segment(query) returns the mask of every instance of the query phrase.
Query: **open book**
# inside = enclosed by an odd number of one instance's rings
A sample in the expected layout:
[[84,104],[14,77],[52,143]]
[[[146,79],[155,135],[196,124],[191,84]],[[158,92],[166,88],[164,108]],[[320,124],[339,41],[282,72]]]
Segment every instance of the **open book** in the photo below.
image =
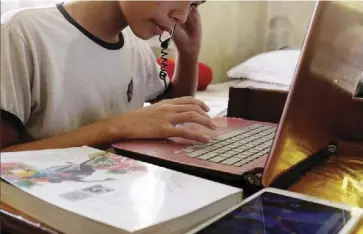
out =
[[183,233],[211,217],[229,208],[242,200],[242,190],[232,187],[149,164],[88,147],[77,147],[64,149],[18,152],[1,154],[1,201],[13,207],[61,232],[68,233],[160,233]]

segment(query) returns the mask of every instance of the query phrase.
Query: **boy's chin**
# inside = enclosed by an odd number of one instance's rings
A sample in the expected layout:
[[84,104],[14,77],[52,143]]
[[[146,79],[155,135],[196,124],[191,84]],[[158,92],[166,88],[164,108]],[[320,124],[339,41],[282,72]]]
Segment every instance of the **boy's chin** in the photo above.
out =
[[150,32],[145,31],[141,32],[137,32],[137,31],[133,33],[139,38],[143,40],[148,40],[156,36],[156,35]]
[[135,35],[139,38],[144,40],[148,40],[153,38],[155,37],[159,37],[159,35],[155,32],[154,28],[150,27],[151,28],[146,27],[142,28],[132,28],[131,26],[131,29]]

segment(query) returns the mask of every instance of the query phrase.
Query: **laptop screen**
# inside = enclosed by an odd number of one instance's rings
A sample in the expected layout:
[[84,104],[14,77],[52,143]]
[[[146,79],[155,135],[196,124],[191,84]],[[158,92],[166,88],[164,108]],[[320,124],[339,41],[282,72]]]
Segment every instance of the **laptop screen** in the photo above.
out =
[[243,205],[197,233],[199,234],[206,233],[224,234],[226,233],[231,234],[235,233],[254,234],[258,233],[269,234],[322,234],[337,234],[341,230],[351,217],[350,213],[344,210],[290,197],[285,196],[274,193],[265,192],[258,197]]

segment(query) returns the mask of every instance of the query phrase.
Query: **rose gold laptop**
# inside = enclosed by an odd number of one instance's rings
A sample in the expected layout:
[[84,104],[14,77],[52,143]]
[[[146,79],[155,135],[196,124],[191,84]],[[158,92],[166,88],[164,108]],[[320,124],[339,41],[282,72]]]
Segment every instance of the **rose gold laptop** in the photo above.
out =
[[220,176],[226,179],[233,179],[227,177],[236,176],[240,176],[253,169],[264,166],[274,138],[276,128],[276,124],[268,123],[258,122],[222,117],[212,119],[217,126],[217,130],[212,131],[195,124],[188,124],[180,127],[185,127],[197,129],[200,131],[205,131],[214,136],[211,142],[205,143],[199,143],[195,144],[179,138],[173,138],[165,140],[140,140],[124,141],[113,145],[116,152],[126,156],[146,161],[163,166],[192,173],[194,174],[193,169],[207,176]]
[[[275,157],[279,160],[289,160],[289,155],[284,155],[285,159],[279,158],[278,153],[269,158],[270,151],[275,138],[285,138],[284,143],[289,145],[289,140],[284,131],[275,134],[277,126],[271,123],[252,121],[248,120],[223,117],[215,118],[214,122],[218,127],[214,134],[214,139],[209,143],[185,145],[181,139],[154,140],[141,140],[123,141],[113,145],[116,152],[123,155],[181,171],[233,184],[237,181],[241,181],[252,171],[266,167],[267,159],[275,171]],[[317,122],[317,115],[327,115],[323,111],[326,104],[324,101],[309,102],[310,105],[301,105],[300,100],[312,99],[311,93],[318,93],[324,89],[325,85],[316,86],[316,80],[306,77],[310,75],[306,66],[311,63],[311,55],[314,50],[326,48],[316,48],[314,42],[316,35],[326,32],[321,25],[322,18],[321,13],[325,8],[329,8],[330,4],[318,1],[311,21],[296,70],[293,84],[289,92],[289,99],[284,108],[285,115],[290,117],[281,120],[279,129],[289,129],[293,126],[301,131],[301,134],[306,134],[304,130],[307,126],[320,128],[321,132],[318,138],[329,133],[334,127],[331,122]],[[269,174],[274,174],[273,170],[268,169]],[[325,98],[323,95],[318,98]]]
[[[301,61],[292,88],[293,92],[289,93],[286,104],[287,108],[283,112],[280,125],[277,132],[278,137],[275,142],[265,168],[263,176],[263,185],[268,186],[275,186],[278,180],[292,175],[288,173],[292,168],[309,160],[313,162],[315,168],[325,165],[320,174],[316,172],[308,173],[300,173],[294,184],[294,190],[305,191],[312,187],[312,181],[321,186],[325,192],[337,195],[334,200],[343,198],[343,192],[348,193],[343,189],[342,182],[345,178],[354,181],[362,177],[363,167],[363,97],[362,93],[363,75],[363,10],[344,5],[344,3],[323,1],[319,3],[314,15],[305,45]],[[328,163],[317,156],[314,161],[312,156],[328,146],[331,142],[335,142],[335,159],[331,158]],[[304,180],[298,179],[304,176]]]

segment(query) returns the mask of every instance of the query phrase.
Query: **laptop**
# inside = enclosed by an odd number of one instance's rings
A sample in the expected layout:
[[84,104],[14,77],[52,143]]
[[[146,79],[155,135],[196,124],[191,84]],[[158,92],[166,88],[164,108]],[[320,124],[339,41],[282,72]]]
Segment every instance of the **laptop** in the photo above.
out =
[[[301,105],[299,101],[309,98],[310,93],[319,93],[324,87],[316,85],[316,80],[308,78],[306,65],[310,63],[312,51],[316,49],[314,43],[316,35],[325,31],[320,26],[322,9],[331,6],[319,1],[314,11],[311,23],[310,23],[295,73],[293,83],[289,91],[288,98],[284,108],[284,116],[291,116],[280,121],[279,126],[273,123],[254,121],[237,118],[222,117],[214,118],[213,122],[217,125],[217,129],[209,134],[213,134],[213,140],[207,143],[187,144],[181,139],[149,140],[125,140],[112,145],[117,153],[133,158],[184,172],[234,185],[244,184],[246,180],[250,183],[258,185],[258,181],[250,181],[255,173],[262,173],[266,164],[275,169],[275,160],[284,160],[278,154],[270,155],[275,139],[282,138],[286,139],[286,132],[276,129],[289,129],[292,122],[297,129],[304,129],[306,125],[315,126],[322,123],[316,121],[318,115],[328,115],[324,111],[325,101],[318,102],[314,105]],[[322,140],[321,135],[329,134],[332,123],[325,123],[326,127],[321,127],[321,134],[317,137]],[[201,126],[186,123],[184,127],[189,127],[204,131],[208,131]],[[273,170],[268,169],[268,175],[274,174]],[[296,115],[297,108],[302,116]],[[301,121],[302,117],[306,117],[305,121]],[[302,130],[301,134],[306,133]]]
[[[289,93],[284,111],[280,120],[282,124],[277,131],[278,135],[266,164],[262,180],[263,186],[274,186],[277,179],[285,177],[289,169],[310,160],[312,167],[316,167],[324,163],[322,154],[314,160],[312,156],[328,147],[336,148],[335,160],[330,160],[328,164],[324,164],[324,170],[320,173],[309,173],[309,176],[295,184],[294,188],[303,191],[311,186],[311,180],[322,185],[321,180],[335,178],[338,182],[323,186],[326,191],[332,195],[337,191],[336,196],[343,197],[343,186],[340,180],[347,179],[358,180],[362,178],[363,164],[363,97],[358,96],[358,90],[363,81],[363,9],[352,8],[341,3],[324,1],[318,3],[304,47],[300,64],[291,88],[293,92]],[[300,177],[305,176],[301,172]]]

